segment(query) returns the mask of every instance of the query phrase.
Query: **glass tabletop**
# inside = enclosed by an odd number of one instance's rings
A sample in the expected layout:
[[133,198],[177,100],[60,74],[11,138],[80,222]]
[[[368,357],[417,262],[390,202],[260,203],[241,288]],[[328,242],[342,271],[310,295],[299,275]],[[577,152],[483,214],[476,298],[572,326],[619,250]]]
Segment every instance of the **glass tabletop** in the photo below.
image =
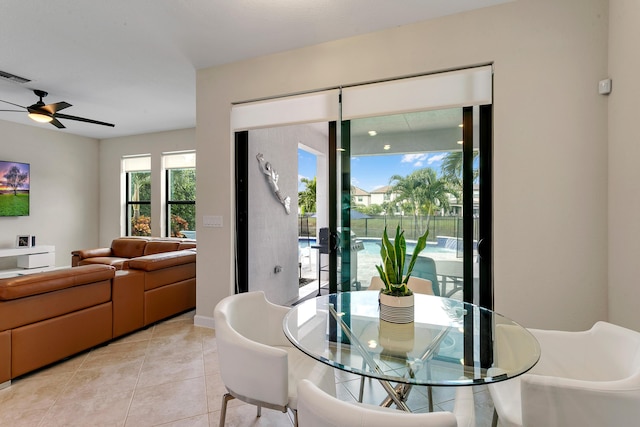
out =
[[284,332],[292,344],[311,357],[342,370],[382,380],[415,385],[449,386],[472,385],[495,382],[514,377],[526,372],[536,364],[540,355],[539,344],[530,332],[515,322],[490,310],[451,299],[415,293],[415,321],[407,324],[395,324],[379,320],[378,291],[357,291],[320,296],[295,305],[286,316],[283,323]]

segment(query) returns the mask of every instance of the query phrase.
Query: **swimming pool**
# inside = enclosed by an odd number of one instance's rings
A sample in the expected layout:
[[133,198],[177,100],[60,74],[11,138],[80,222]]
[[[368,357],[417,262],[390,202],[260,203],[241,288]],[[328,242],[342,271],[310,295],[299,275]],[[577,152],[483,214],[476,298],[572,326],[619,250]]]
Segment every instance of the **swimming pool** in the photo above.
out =
[[[379,255],[380,251],[381,239],[377,238],[361,238],[360,240],[363,242],[364,248],[359,254],[366,255]],[[452,248],[441,247],[434,243],[429,242],[426,248],[421,252],[422,254],[445,255],[456,255],[456,250]],[[301,249],[315,245],[316,245],[316,238],[299,237],[299,248]],[[412,254],[415,247],[415,242],[407,241],[407,253]]]

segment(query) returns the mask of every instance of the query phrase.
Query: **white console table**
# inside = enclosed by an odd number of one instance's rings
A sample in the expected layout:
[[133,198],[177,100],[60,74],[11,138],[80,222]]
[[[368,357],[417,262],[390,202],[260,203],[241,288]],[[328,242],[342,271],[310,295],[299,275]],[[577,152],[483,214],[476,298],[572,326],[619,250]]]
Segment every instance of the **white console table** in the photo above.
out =
[[49,270],[55,268],[55,246],[51,245],[42,245],[26,248],[22,248],[0,249],[0,258],[17,257],[17,268],[0,270],[0,277],[8,277],[22,274],[26,274]]

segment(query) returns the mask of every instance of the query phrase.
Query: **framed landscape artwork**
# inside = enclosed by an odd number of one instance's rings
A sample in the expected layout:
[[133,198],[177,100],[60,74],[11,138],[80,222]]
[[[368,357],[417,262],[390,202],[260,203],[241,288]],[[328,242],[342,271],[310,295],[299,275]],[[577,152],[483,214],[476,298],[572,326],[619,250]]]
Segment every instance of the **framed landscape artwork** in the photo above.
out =
[[25,163],[6,161],[0,161],[0,216],[28,216],[30,207],[30,165]]

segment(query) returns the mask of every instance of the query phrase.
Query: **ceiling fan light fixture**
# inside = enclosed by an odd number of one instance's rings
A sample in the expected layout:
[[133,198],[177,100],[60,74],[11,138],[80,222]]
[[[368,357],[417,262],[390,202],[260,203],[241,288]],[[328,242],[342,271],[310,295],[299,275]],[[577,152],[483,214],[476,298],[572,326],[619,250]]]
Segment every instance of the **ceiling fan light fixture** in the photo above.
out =
[[28,113],[28,117],[37,122],[44,123],[49,123],[54,119],[51,116],[35,112]]

